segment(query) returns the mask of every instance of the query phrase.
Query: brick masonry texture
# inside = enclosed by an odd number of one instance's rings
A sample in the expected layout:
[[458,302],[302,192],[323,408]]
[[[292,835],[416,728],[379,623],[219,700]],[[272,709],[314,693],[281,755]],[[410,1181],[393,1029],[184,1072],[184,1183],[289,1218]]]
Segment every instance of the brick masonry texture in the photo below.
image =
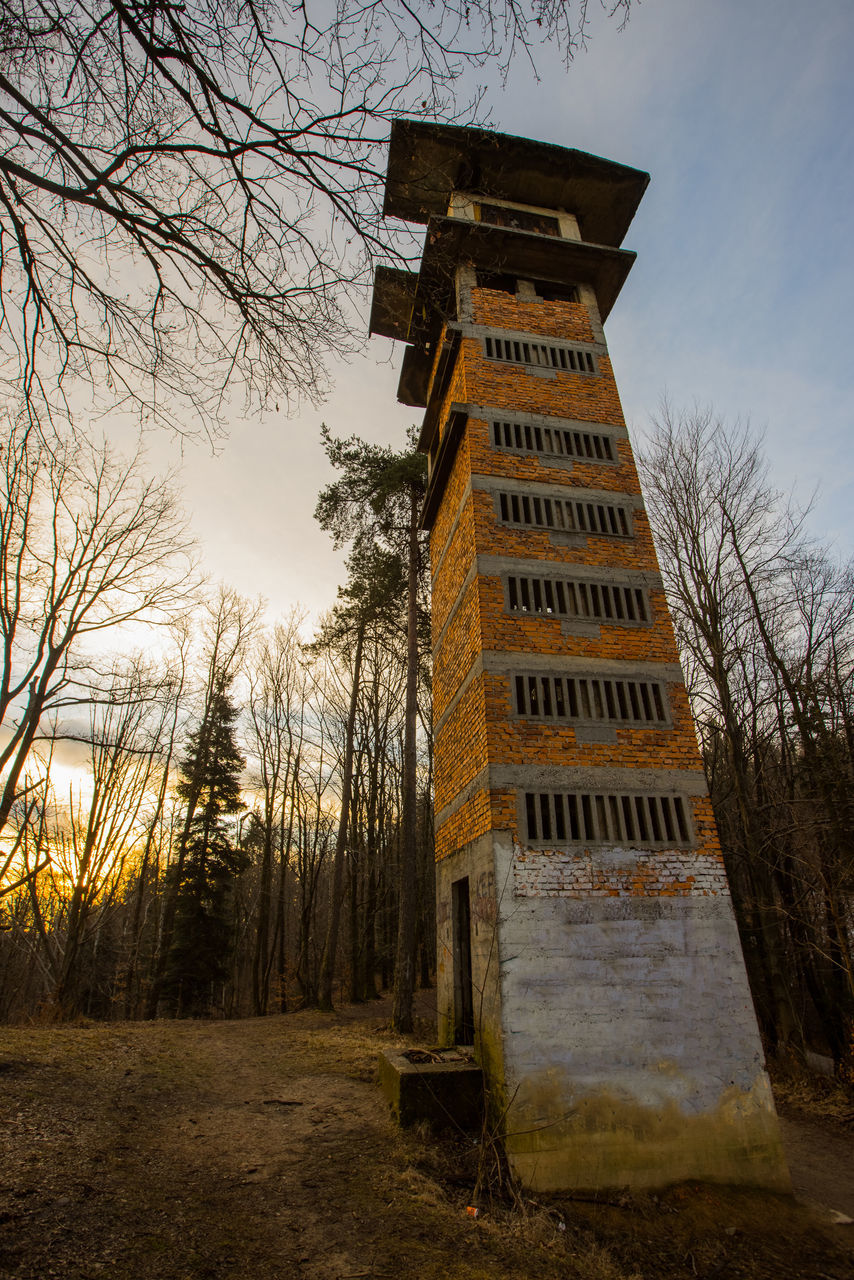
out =
[[459,699],[454,710],[436,734],[435,767],[435,805],[437,812],[447,806],[457,793],[474,780],[487,762],[487,736],[485,700],[481,681],[473,681]]
[[465,845],[492,830],[516,830],[516,800],[513,794],[483,788],[476,791],[459,806],[442,826],[436,840],[436,859],[441,860]]
[[[509,478],[614,491],[639,495],[640,487],[629,442],[621,439],[617,441],[618,464],[573,460],[571,465],[550,466],[548,456],[508,452],[494,448],[491,442],[491,426],[489,421],[470,418],[468,425],[468,444],[472,472],[493,475],[505,475]],[[505,409],[507,420],[513,420],[512,410]]]
[[[578,741],[573,724],[524,720],[514,715],[509,675],[480,669],[480,652],[545,655],[625,663],[678,664],[678,653],[662,590],[649,586],[650,624],[628,627],[605,623],[583,628],[576,634],[561,618],[507,610],[501,576],[475,572],[478,556],[513,559],[519,571],[580,566],[648,576],[659,570],[611,365],[584,303],[522,301],[508,294],[476,288],[472,292],[472,322],[499,332],[509,330],[597,345],[598,375],[543,371],[486,358],[481,337],[462,337],[455,367],[443,394],[438,431],[444,431],[452,402],[489,407],[489,411],[474,410],[463,430],[431,534],[434,665],[433,690],[436,729],[436,853],[440,860],[491,830],[512,831],[518,840],[518,799],[515,793],[476,788],[490,765],[565,767],[570,790],[573,768],[602,769],[604,791],[609,768],[683,771],[695,781],[702,767],[684,685],[666,680],[673,723],[667,727],[617,726],[610,741]],[[726,891],[720,851],[708,800],[690,799],[697,845],[695,850],[626,852],[624,862],[607,861],[582,850],[522,850],[514,876],[519,895],[709,895]],[[496,484],[510,492],[585,491],[611,495],[631,512],[632,538],[510,527],[499,519],[493,490]],[[499,450],[491,442],[491,417],[528,413],[617,430],[617,462],[561,459]]]
[[480,614],[484,647],[511,652],[534,652],[572,655],[580,657],[602,657],[622,659],[626,661],[673,661],[675,644],[663,592],[652,590],[649,594],[652,619],[650,626],[631,628],[601,623],[599,636],[564,634],[562,620],[548,615],[519,612],[505,612],[502,585],[498,577],[483,576],[478,579]]
[[707,896],[728,895],[728,886],[723,866],[714,858],[683,851],[646,852],[627,849],[611,851],[607,866],[597,860],[596,855],[589,852],[524,850],[520,847],[513,862],[513,892],[515,897],[546,897]]
[[589,343],[596,341],[587,308],[583,303],[547,302],[541,300],[522,301],[502,291],[475,288],[472,292],[472,318],[474,323],[512,330],[518,330],[552,337]]

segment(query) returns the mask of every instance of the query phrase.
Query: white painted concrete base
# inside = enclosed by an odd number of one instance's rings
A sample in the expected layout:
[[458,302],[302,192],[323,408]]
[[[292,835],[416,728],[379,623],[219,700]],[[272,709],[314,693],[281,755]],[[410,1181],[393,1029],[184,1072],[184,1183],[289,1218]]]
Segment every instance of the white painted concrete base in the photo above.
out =
[[514,891],[514,849],[510,834],[498,833],[474,843],[438,864],[440,1029],[447,1043],[453,1036],[451,883],[468,875],[472,908],[472,957],[478,1049],[499,1111],[506,1108],[505,1140],[510,1161],[526,1185],[542,1190],[618,1187],[651,1188],[691,1179],[789,1190],[789,1181],[730,901],[727,896],[613,897],[525,896]]

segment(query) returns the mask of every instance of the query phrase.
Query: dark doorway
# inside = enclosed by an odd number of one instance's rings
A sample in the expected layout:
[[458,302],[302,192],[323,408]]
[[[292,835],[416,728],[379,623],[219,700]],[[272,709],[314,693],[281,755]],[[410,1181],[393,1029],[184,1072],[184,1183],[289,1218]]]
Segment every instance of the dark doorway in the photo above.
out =
[[471,930],[469,881],[467,877],[452,883],[453,943],[454,986],[454,1043],[469,1045],[474,1043],[474,1019],[471,950]]

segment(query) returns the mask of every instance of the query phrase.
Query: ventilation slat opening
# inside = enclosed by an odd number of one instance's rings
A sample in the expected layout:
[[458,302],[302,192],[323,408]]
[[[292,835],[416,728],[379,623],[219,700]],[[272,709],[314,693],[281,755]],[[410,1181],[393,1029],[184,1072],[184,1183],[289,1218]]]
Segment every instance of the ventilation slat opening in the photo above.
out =
[[656,843],[662,842],[662,827],[660,819],[660,805],[658,797],[652,796],[647,798],[653,839]]
[[550,802],[551,797],[547,794],[540,794],[540,821],[543,840],[548,840],[551,836],[551,825]]
[[536,811],[535,796],[531,793],[527,793],[525,797],[526,803],[526,817],[529,840],[539,840],[539,831],[536,818]]
[[665,833],[667,841],[672,841],[676,838],[671,811],[671,803],[668,797],[661,798],[661,805],[662,819]]
[[609,503],[580,502],[570,498],[545,498],[535,494],[520,494],[504,489],[498,491],[498,504],[499,518],[506,524],[527,525],[534,529],[564,529],[585,534],[603,535],[607,538],[630,538],[629,514],[624,507],[613,506]]
[[555,836],[558,842],[563,842],[566,840],[566,826],[564,812],[564,797],[558,794],[554,796]]
[[487,358],[556,369],[588,375],[596,375],[598,371],[595,355],[590,351],[561,343],[544,343],[484,336],[484,348]]
[[533,528],[548,528],[621,538],[631,536],[628,512],[624,507],[610,504],[546,497],[503,490],[498,492],[499,517],[502,522],[523,525]]
[[674,797],[674,807],[679,833],[680,839],[683,843],[687,843],[691,840],[686,816],[683,801],[680,797]]
[[[520,611],[537,613],[548,616],[583,619],[591,618],[617,625],[649,624],[649,615],[644,590],[611,584],[541,576],[512,574],[507,576],[507,606],[510,612]],[[502,512],[507,512],[507,521],[511,521],[512,505],[509,495],[501,495],[500,505]],[[556,522],[560,517],[561,508],[553,503],[551,513]]]
[[595,834],[592,817],[593,797],[588,794],[582,794],[580,798],[581,802],[582,829],[584,838],[591,840],[595,840]]
[[635,825],[633,815],[631,800],[630,796],[621,796],[621,803],[623,818],[623,826],[626,840],[635,840]]

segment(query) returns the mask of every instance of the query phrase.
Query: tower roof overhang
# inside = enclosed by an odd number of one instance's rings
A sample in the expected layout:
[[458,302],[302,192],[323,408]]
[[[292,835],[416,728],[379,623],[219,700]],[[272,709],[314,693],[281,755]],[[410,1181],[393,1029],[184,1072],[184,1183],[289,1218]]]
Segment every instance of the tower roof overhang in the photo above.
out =
[[580,151],[485,130],[402,119],[392,123],[384,206],[384,214],[422,223],[447,214],[453,190],[573,213],[578,218],[582,239],[603,245],[620,246],[650,179],[648,173]]
[[585,242],[553,237],[458,218],[431,217],[419,273],[380,267],[376,273],[369,331],[409,343],[400,382],[399,397],[405,404],[425,405],[430,366],[442,323],[455,314],[455,273],[463,262],[488,272],[511,272],[518,277],[572,284],[587,283],[594,289],[602,322],[606,319],[636,258],[635,252]]

